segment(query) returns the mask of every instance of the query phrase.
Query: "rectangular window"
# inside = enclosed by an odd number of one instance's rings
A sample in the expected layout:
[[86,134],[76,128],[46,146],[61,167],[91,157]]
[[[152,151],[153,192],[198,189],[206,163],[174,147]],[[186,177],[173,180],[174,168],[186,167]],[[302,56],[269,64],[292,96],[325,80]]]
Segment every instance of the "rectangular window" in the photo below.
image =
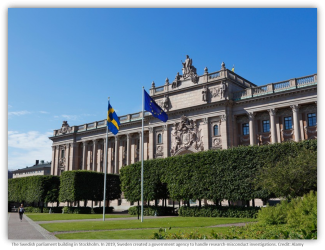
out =
[[245,135],[249,135],[249,124],[248,123],[244,123],[243,125],[242,123],[242,134]]
[[292,129],[292,117],[285,117],[284,120],[284,130]]
[[268,132],[270,132],[270,121],[268,120],[264,120],[262,121],[263,129],[263,133]]
[[311,113],[307,115],[308,121],[308,125],[309,127],[314,126],[316,126],[317,121],[316,117],[316,113]]

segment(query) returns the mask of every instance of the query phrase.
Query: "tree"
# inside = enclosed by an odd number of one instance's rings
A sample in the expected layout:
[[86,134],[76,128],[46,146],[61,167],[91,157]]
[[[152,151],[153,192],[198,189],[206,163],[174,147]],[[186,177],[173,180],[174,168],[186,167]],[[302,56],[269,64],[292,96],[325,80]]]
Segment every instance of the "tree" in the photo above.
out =
[[312,190],[317,191],[317,151],[307,150],[309,149],[304,149],[300,151],[296,157],[292,156],[288,156],[279,161],[275,163],[269,163],[264,166],[258,173],[256,180],[256,187],[260,187],[267,190],[271,193],[273,193],[278,197],[295,198],[293,197],[302,196],[308,193]]

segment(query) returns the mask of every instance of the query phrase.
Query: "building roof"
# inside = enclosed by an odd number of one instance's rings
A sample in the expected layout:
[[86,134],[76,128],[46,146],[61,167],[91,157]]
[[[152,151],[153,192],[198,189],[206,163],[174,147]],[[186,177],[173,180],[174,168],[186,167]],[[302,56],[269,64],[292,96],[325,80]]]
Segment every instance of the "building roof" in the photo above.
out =
[[51,168],[51,162],[47,162],[41,161],[39,164],[38,159],[35,164],[35,165],[21,169],[19,169],[11,172],[15,174],[16,173],[26,172],[38,170],[49,169]]

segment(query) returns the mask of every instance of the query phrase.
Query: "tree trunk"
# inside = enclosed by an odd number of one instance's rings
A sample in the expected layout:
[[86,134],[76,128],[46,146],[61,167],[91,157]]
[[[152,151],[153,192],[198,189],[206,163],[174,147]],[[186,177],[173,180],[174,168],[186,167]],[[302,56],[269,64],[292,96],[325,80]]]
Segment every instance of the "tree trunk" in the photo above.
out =
[[175,203],[173,199],[173,215],[175,211]]

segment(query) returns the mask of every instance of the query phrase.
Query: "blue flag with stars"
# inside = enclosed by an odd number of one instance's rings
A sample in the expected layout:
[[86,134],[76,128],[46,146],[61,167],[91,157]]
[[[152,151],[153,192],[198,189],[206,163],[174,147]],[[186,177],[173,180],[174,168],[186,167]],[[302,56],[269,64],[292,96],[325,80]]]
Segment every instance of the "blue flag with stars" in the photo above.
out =
[[148,93],[144,90],[144,110],[151,112],[152,115],[157,118],[164,122],[165,122],[168,120],[168,116],[156,102],[152,99]]

